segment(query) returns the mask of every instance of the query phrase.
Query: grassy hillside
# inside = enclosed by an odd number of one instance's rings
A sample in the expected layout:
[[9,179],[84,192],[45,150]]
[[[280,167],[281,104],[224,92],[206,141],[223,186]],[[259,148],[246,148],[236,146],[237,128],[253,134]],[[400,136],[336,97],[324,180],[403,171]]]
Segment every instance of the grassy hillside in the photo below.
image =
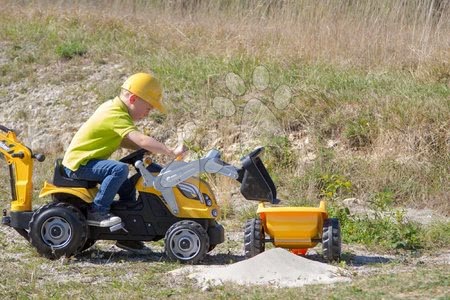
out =
[[[61,89],[61,93],[38,102],[42,106],[50,98],[57,110],[72,109],[88,115],[97,104],[115,95],[121,82],[130,72],[153,70],[163,81],[171,113],[161,125],[162,116],[153,116],[151,125],[163,130],[178,128],[194,120],[197,134],[191,145],[196,149],[220,147],[232,158],[236,158],[256,143],[268,146],[268,163],[283,197],[299,203],[312,202],[325,195],[330,198],[356,197],[368,202],[381,193],[389,195],[391,203],[439,208],[448,213],[450,89],[448,5],[432,8],[427,1],[414,1],[406,6],[396,1],[377,2],[373,1],[350,2],[332,1],[312,6],[309,2],[263,2],[143,1],[85,1],[61,1],[56,5],[49,1],[1,2],[5,8],[0,15],[2,55],[0,68],[2,89],[1,96],[4,103],[34,103],[26,94],[43,86]],[[273,116],[261,124],[261,110],[226,116],[215,110],[213,100],[217,97],[229,98],[240,108],[250,99],[258,97]],[[19,105],[5,117],[7,125],[18,128],[32,116],[26,106]],[[280,85],[289,86],[291,93],[289,105],[280,110],[273,105],[274,94]],[[252,82],[253,71],[259,66],[264,66],[270,75],[265,91],[258,90]],[[241,77],[245,86],[242,95],[233,94],[225,78],[229,72]],[[95,79],[95,74],[107,66],[119,66],[100,79]],[[44,119],[39,123],[52,133],[58,130]],[[81,119],[76,118],[66,130],[73,133]],[[352,186],[342,187],[334,181],[337,177],[349,182]],[[63,146],[45,151],[61,153]],[[168,139],[170,134],[156,134],[160,139]],[[333,194],[324,192],[335,185]],[[87,98],[88,105],[78,105]],[[277,131],[265,128],[273,126]]]
[[[17,130],[26,144],[49,157],[44,163],[35,165],[35,197],[45,180],[51,179],[54,158],[60,157],[75,131],[100,103],[115,96],[125,78],[135,72],[152,70],[164,84],[168,115],[153,114],[138,125],[146,132],[172,145],[177,141],[177,132],[183,131],[193,157],[212,148],[222,149],[226,160],[237,163],[242,154],[257,145],[266,145],[265,162],[286,205],[317,205],[322,198],[329,201],[331,214],[340,217],[345,245],[342,267],[353,273],[353,282],[335,286],[312,286],[296,289],[253,288],[229,285],[203,292],[189,280],[170,277],[167,272],[180,266],[161,259],[161,243],[151,243],[156,255],[134,256],[112,250],[110,242],[104,242],[74,259],[50,261],[38,256],[31,247],[7,228],[0,231],[0,251],[6,276],[0,276],[1,296],[21,298],[69,297],[82,298],[252,298],[343,298],[410,298],[447,297],[448,282],[448,256],[416,258],[423,253],[440,254],[450,246],[449,222],[431,219],[426,227],[407,220],[405,208],[428,209],[448,217],[450,210],[450,6],[448,1],[410,0],[243,1],[161,0],[60,0],[0,1],[0,124]],[[238,193],[236,183],[218,177],[209,178],[222,208],[221,218],[228,232],[240,234],[243,220],[256,212]],[[226,241],[206,263],[228,263],[240,255],[241,243],[227,237]],[[7,166],[0,160],[0,207],[8,208],[9,183]],[[352,248],[355,244],[368,246],[370,250],[397,255],[391,260],[369,254],[364,265],[357,265],[357,258],[365,257]],[[370,208],[370,213],[354,214],[356,210]],[[35,206],[49,200],[35,198]]]

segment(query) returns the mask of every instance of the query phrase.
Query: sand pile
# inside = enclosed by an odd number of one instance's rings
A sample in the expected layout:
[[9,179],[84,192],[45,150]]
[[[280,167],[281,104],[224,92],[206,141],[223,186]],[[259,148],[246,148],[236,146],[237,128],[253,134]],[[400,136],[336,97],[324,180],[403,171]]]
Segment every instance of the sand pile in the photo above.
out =
[[298,256],[282,248],[275,248],[260,254],[250,259],[226,266],[195,266],[172,271],[172,274],[177,275],[190,273],[188,277],[196,280],[204,287],[211,285],[219,285],[228,282],[246,285],[268,285],[280,287],[293,287],[302,286],[308,284],[328,284],[343,281],[351,280],[345,276],[345,271],[337,267]]

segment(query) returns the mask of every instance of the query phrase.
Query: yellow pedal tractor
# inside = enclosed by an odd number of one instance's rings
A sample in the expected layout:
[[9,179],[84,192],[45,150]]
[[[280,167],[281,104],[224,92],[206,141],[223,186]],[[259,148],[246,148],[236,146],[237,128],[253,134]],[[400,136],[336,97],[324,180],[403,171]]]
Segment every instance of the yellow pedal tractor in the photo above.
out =
[[275,246],[285,248],[298,255],[305,255],[309,248],[315,247],[318,243],[322,243],[322,252],[326,261],[340,261],[341,251],[341,236],[339,220],[335,218],[328,218],[324,200],[319,207],[300,207],[266,206],[265,201],[276,205],[280,202],[276,197],[276,188],[262,161],[259,156],[264,150],[259,148],[242,159],[242,167],[245,171],[241,187],[241,192],[246,199],[260,201],[257,211],[258,217],[247,220],[244,230],[244,248],[246,258],[250,258],[265,251],[265,244],[269,242]]
[[4,209],[2,223],[13,228],[31,243],[41,255],[53,259],[78,253],[90,247],[98,240],[122,240],[155,241],[165,238],[165,252],[169,259],[185,263],[197,263],[218,244],[224,242],[224,229],[216,220],[219,215],[219,208],[214,195],[208,183],[196,176],[203,172],[219,174],[238,179],[243,178],[245,170],[231,166],[220,159],[220,153],[212,149],[205,157],[191,162],[175,161],[163,168],[153,163],[145,165],[143,157],[146,151],[138,150],[121,159],[122,162],[133,165],[137,172],[130,179],[135,185],[138,194],[137,201],[125,204],[115,201],[111,207],[111,212],[122,219],[122,223],[109,227],[100,227],[88,226],[86,219],[87,210],[97,192],[97,182],[92,182],[70,179],[65,176],[60,160],[56,161],[53,181],[45,183],[38,197],[51,196],[53,202],[32,210],[32,184],[33,160],[44,161],[45,157],[40,154],[35,154],[18,140],[14,131],[0,125],[0,158],[4,158],[9,167],[12,198],[10,212]]

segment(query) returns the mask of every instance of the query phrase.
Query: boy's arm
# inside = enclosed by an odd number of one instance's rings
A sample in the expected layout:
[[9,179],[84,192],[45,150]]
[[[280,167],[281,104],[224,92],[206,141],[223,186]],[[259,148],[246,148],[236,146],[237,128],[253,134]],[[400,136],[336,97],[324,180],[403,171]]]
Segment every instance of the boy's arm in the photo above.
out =
[[145,135],[136,130],[131,132],[123,139],[134,144],[138,148],[136,149],[142,148],[148,151],[155,153],[164,154],[169,156],[173,158],[182,153],[183,152],[177,151],[179,147],[174,151],[168,148],[167,146],[153,138]]
[[127,135],[122,141],[120,145],[123,148],[134,150],[136,150],[140,149],[140,147],[129,139]]

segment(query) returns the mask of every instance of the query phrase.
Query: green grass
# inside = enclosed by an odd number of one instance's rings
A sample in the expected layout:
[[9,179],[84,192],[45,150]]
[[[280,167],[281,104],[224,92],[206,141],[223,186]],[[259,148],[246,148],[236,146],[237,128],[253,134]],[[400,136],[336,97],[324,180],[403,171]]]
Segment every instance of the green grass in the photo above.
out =
[[447,249],[450,245],[450,236],[448,233],[450,229],[450,222],[438,221],[426,226],[424,234],[421,237],[426,248],[431,249]]
[[70,42],[65,42],[61,44],[56,47],[56,53],[59,57],[67,59],[71,59],[76,56],[82,56],[86,54],[87,53],[87,49],[81,42],[77,41],[68,41]]
[[426,251],[434,249],[445,249],[450,247],[450,236],[448,233],[450,222],[446,221],[434,220],[429,225],[422,225],[405,217],[405,210],[392,207],[392,194],[389,192],[383,192],[376,196],[369,207],[368,213],[356,213],[347,207],[331,202],[328,208],[331,217],[337,217],[340,221],[342,234],[344,242],[350,244],[363,244],[377,251],[397,251],[401,250],[422,251]]

